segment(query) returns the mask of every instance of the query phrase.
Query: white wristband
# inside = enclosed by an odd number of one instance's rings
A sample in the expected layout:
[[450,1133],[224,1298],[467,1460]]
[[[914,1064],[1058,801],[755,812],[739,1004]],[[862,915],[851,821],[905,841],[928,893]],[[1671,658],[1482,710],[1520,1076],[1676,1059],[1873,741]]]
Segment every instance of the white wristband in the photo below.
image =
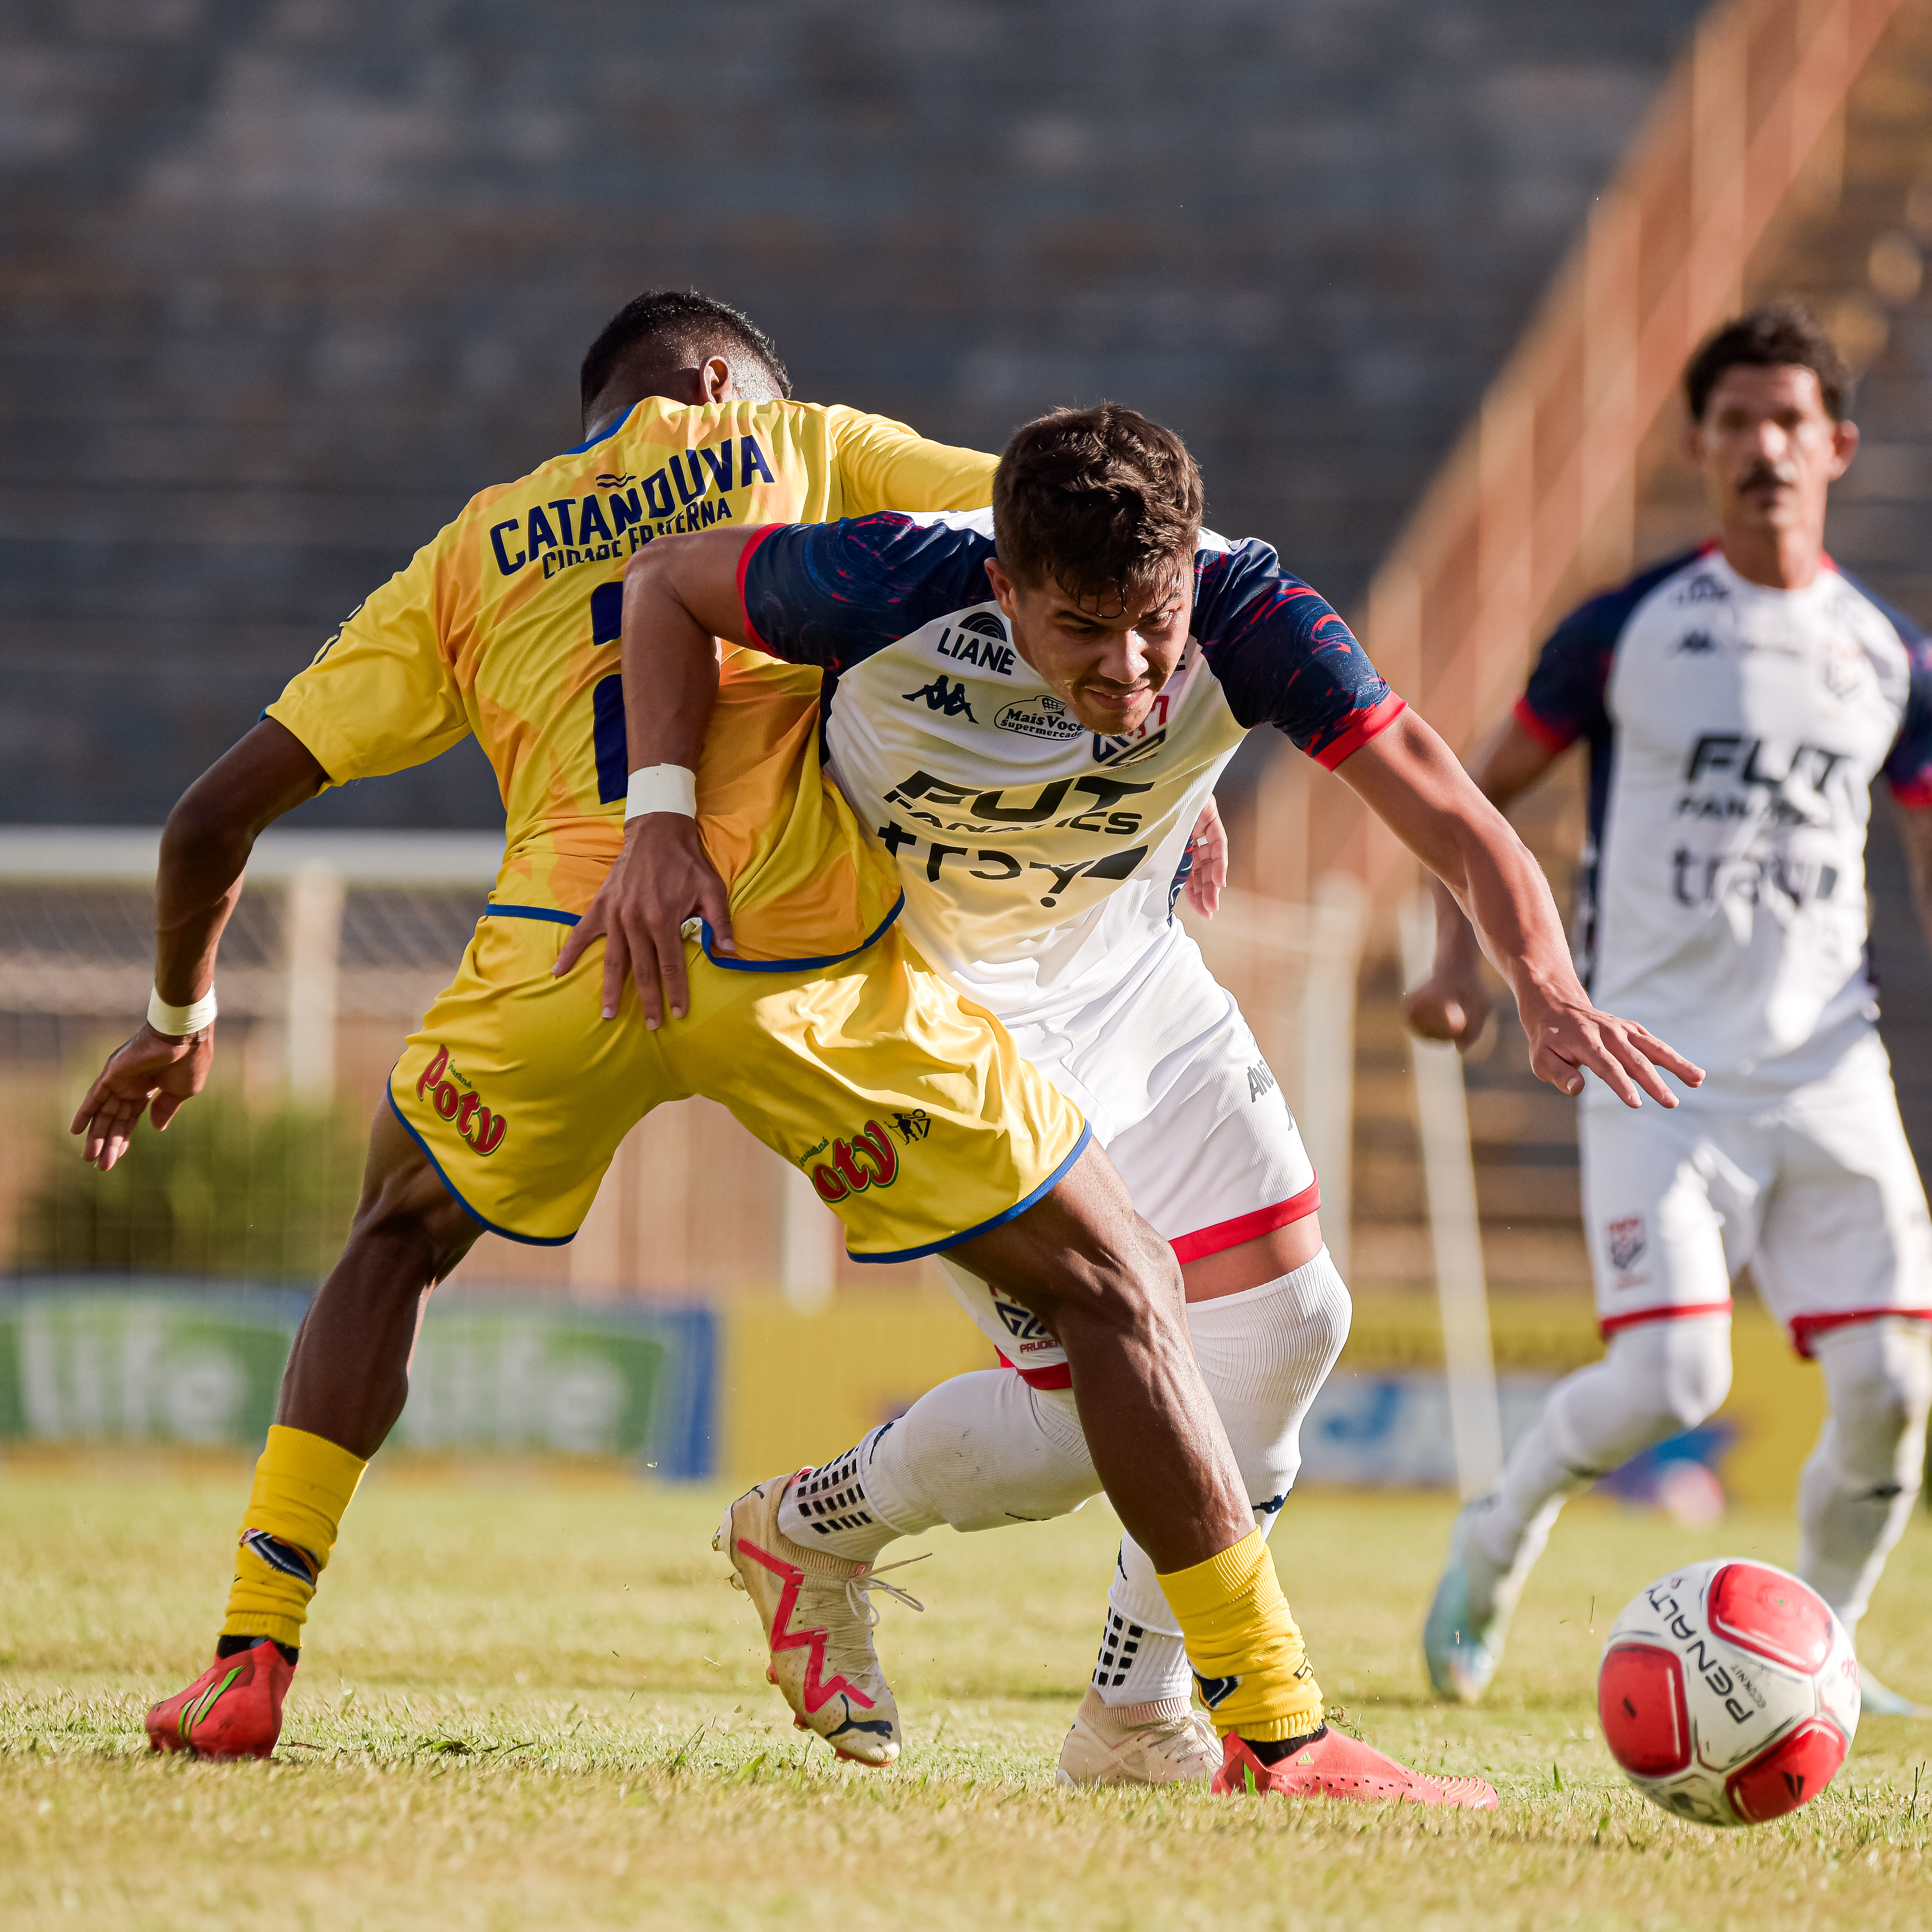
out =
[[163,1000],[157,988],[151,993],[147,1022],[155,1031],[166,1036],[186,1037],[203,1032],[214,1020],[218,1009],[214,991],[212,985],[208,993],[186,1006],[174,1005]]
[[650,814],[668,812],[696,818],[695,774],[688,768],[668,764],[632,770],[629,776],[625,814],[626,821]]

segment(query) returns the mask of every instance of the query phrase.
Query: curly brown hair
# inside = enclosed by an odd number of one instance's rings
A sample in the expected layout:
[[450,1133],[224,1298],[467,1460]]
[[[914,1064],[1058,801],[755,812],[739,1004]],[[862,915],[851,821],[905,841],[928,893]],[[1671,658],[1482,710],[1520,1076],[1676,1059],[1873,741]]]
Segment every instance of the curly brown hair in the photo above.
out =
[[1002,566],[1016,581],[1034,587],[1050,579],[1082,602],[1105,594],[1142,595],[1156,590],[1178,560],[1192,558],[1201,524],[1204,497],[1199,470],[1179,436],[1119,404],[1102,404],[1090,409],[1060,409],[1021,427],[1006,446],[994,478],[993,505],[996,550]]
[[1686,400],[1693,422],[1700,423],[1720,376],[1729,368],[1796,366],[1810,368],[1816,376],[1824,409],[1834,421],[1843,421],[1850,401],[1852,380],[1850,370],[1830,338],[1802,304],[1786,299],[1762,304],[1723,326],[1706,340],[1688,365],[1684,378]]

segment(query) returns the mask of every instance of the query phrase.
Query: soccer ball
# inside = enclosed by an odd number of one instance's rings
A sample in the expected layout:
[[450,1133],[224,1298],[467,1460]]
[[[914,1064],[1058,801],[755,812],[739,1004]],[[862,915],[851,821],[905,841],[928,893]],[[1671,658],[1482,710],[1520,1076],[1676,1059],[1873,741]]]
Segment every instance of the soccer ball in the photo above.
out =
[[1822,1791],[1846,1758],[1861,1710],[1858,1667],[1849,1636],[1825,1601],[1799,1579],[1764,1564],[1722,1558],[1675,1571],[1640,1593],[1612,1624],[1599,1675],[1598,1706],[1604,1737],[1613,1756],[1636,1788],[1660,1806],[1686,1818],[1720,1828],[1758,1823],[1794,1810]]

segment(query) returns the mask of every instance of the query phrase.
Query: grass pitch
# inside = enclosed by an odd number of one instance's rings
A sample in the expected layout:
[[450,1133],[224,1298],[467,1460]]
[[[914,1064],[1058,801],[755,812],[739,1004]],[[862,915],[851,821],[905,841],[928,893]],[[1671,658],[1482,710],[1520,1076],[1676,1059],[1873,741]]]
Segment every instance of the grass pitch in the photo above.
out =
[[[1052,1763],[1096,1639],[1117,1525],[1097,1504],[1068,1522],[900,1545],[934,1553],[908,1576],[927,1612],[887,1608],[880,1642],[908,1724],[909,1750],[893,1773],[861,1772],[805,1744],[764,1679],[754,1618],[707,1547],[722,1495],[652,1490],[596,1472],[377,1465],[327,1576],[273,1765],[202,1766],[145,1753],[140,1712],[206,1661],[247,1472],[240,1462],[161,1466],[19,1456],[0,1469],[0,1922],[14,1932],[52,1924],[152,1928],[967,1927],[1918,1927],[1932,1924],[1932,1726],[1869,1718],[1835,1786],[1796,1818],[1754,1832],[1717,1834],[1666,1816],[1625,1788],[1592,1732],[1594,1670],[1604,1628],[1635,1590],[1678,1560],[1727,1552],[1791,1561],[1791,1524],[1742,1515],[1699,1532],[1589,1502],[1572,1506],[1529,1590],[1494,1702],[1472,1714],[1433,1703],[1421,1677],[1416,1633],[1452,1512],[1446,1500],[1310,1494],[1294,1500],[1274,1536],[1277,1558],[1330,1698],[1371,1741],[1430,1767],[1486,1772],[1503,1795],[1492,1816],[1054,1790]],[[1932,1525],[1916,1520],[1866,1627],[1869,1660],[1898,1687],[1932,1694],[1922,1631],[1932,1579]]]

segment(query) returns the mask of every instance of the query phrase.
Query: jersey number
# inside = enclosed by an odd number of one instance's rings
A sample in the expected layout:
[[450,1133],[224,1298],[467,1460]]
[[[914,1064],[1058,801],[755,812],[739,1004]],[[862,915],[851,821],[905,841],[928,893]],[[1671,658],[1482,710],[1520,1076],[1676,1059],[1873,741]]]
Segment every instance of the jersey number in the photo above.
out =
[[[625,800],[628,792],[628,748],[621,676],[615,674],[602,679],[593,688],[593,739],[600,802],[608,803]],[[620,640],[622,584],[614,582],[598,586],[591,594],[590,608],[593,646]]]

